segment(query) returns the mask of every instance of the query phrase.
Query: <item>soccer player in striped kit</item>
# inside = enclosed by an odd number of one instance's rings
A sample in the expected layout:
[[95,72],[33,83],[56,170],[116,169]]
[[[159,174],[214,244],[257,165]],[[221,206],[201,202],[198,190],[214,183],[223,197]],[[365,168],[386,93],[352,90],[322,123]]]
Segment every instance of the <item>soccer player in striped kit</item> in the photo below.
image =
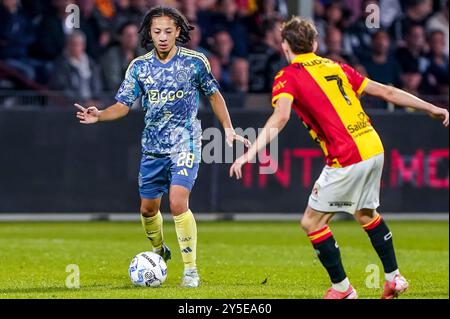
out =
[[228,145],[232,145],[235,140],[250,145],[246,139],[236,134],[233,128],[225,102],[219,90],[218,84],[211,72],[209,62],[203,54],[179,46],[190,41],[189,33],[192,29],[187,20],[178,10],[167,7],[155,7],[148,12],[141,25],[142,46],[150,52],[137,58],[130,63],[123,82],[116,96],[117,103],[101,111],[94,107],[85,108],[76,104],[79,109],[77,116],[82,124],[92,124],[97,122],[112,121],[126,116],[137,99],[142,98],[142,105],[145,112],[145,126],[142,136],[142,157],[139,175],[140,207],[142,224],[155,252],[161,255],[166,261],[171,258],[171,252],[164,243],[163,232],[163,220],[160,211],[161,196],[169,191],[170,208],[174,219],[177,236],[185,268],[181,286],[192,288],[200,286],[200,279],[196,264],[197,230],[196,222],[189,206],[189,197],[197,176],[201,159],[201,138],[202,130],[197,116],[200,93],[208,97],[215,114],[224,128]]
[[230,176],[242,177],[242,165],[250,161],[284,128],[290,117],[292,106],[312,137],[321,146],[326,158],[326,166],[315,184],[301,223],[309,238],[322,264],[326,269],[333,285],[325,294],[325,299],[350,299],[357,298],[356,290],[352,287],[343,267],[339,247],[329,227],[328,223],[336,212],[345,212],[353,215],[366,231],[384,267],[386,281],[382,295],[382,299],[391,299],[396,297],[407,289],[409,284],[399,271],[390,230],[377,211],[384,157],[383,145],[369,118],[363,109],[359,100],[360,95],[364,93],[380,98],[396,105],[408,107],[428,113],[431,117],[442,120],[445,127],[449,126],[449,114],[447,110],[437,107],[396,88],[385,86],[365,78],[348,65],[334,62],[316,55],[318,34],[313,23],[295,16],[282,27],[283,50],[290,65],[279,72],[275,79],[272,99],[274,111],[257,140],[247,153],[237,159],[230,169]]

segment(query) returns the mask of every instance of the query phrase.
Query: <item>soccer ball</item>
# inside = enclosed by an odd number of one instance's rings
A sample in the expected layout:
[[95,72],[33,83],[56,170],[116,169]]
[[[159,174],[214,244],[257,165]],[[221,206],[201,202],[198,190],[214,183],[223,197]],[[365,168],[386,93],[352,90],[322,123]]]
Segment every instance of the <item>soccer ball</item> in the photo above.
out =
[[129,276],[133,284],[137,286],[156,287],[160,286],[166,280],[167,274],[167,266],[162,257],[156,253],[150,252],[142,252],[134,257],[131,262],[129,268]]

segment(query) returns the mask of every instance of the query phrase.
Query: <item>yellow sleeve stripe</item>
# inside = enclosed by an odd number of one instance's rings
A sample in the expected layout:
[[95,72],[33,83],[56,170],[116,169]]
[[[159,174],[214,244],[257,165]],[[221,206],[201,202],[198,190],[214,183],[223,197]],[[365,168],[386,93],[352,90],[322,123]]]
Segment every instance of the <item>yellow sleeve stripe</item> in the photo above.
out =
[[368,84],[369,83],[369,79],[367,78],[365,78],[357,92],[357,93],[359,96],[363,94],[362,93],[364,92],[364,90]]
[[294,99],[293,95],[292,95],[288,93],[283,93],[276,95],[272,100],[272,106],[275,107],[276,107],[276,102],[282,97],[284,97],[290,99],[293,103]]
[[282,70],[279,72],[278,73],[275,77],[275,81],[276,80],[282,76],[283,76],[284,72],[284,70]]
[[153,50],[144,55],[138,57],[131,61],[126,71],[126,74],[127,76],[130,69],[135,62],[139,60],[144,60],[151,57],[153,55],[154,51]]
[[204,64],[209,74],[210,72],[211,74],[211,69],[210,64],[208,60],[204,54],[191,50],[189,50],[185,48],[181,48],[181,53],[188,56],[193,57],[199,58]]

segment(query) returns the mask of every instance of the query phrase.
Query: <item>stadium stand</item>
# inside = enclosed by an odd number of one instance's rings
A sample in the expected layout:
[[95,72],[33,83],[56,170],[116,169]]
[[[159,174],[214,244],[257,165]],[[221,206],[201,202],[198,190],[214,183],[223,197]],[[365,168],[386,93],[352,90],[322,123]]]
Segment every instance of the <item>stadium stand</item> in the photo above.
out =
[[[65,72],[71,72],[73,77],[81,79],[80,86],[86,88],[95,83],[95,92],[104,87],[105,92],[93,94],[95,98],[84,100],[101,100],[100,106],[111,102],[119,81],[130,61],[145,52],[139,47],[139,41],[129,34],[138,28],[144,14],[151,6],[164,3],[178,7],[197,28],[191,48],[199,50],[207,56],[224,92],[230,94],[230,107],[240,108],[245,107],[255,108],[247,99],[246,93],[270,94],[272,75],[285,63],[280,48],[279,23],[288,16],[288,3],[284,0],[206,0],[198,1],[184,0],[174,1],[138,0],[69,0],[35,1],[1,0],[0,8],[0,107],[43,107],[55,105],[71,107],[73,97],[85,93],[69,90],[54,85],[55,73],[61,78],[61,64],[69,53],[69,43],[74,29],[65,27],[64,21],[71,13],[67,6],[75,3],[80,11],[80,28],[75,32],[82,35],[85,49],[78,59],[89,62],[94,71],[76,75],[84,68],[75,67],[77,59],[67,63]],[[449,83],[448,42],[448,1],[416,0],[412,1],[394,0],[316,0],[314,4],[314,17],[321,35],[320,53],[334,59],[349,63],[365,74],[381,82],[396,85],[413,93],[425,96],[442,106],[448,106]],[[377,4],[389,12],[390,18],[383,15],[380,29],[368,29],[364,22],[368,14],[365,9],[369,4]],[[389,106],[369,102],[369,106],[389,108]],[[59,103],[68,99],[70,103]]]

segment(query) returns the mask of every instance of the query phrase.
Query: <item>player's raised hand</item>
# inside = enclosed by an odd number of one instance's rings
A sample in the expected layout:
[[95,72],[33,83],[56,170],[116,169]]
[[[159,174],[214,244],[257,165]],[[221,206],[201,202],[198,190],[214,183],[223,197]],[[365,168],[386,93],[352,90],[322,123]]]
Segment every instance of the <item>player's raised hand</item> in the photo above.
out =
[[231,177],[233,177],[235,175],[238,180],[242,178],[242,166],[248,162],[249,160],[247,153],[235,160],[235,161],[232,165],[229,172],[230,176]]
[[242,142],[247,148],[251,147],[251,145],[252,145],[250,141],[242,136],[238,135],[234,130],[230,129],[231,130],[226,130],[226,140],[227,144],[231,147],[233,146],[233,142],[236,141]]
[[430,116],[435,119],[441,120],[443,121],[443,125],[448,128],[449,126],[449,114],[448,110],[442,108],[436,107],[430,112]]
[[93,106],[86,108],[82,106],[79,104],[75,103],[74,105],[79,109],[76,116],[80,121],[80,123],[85,124],[93,124],[99,121],[100,112],[97,108]]

